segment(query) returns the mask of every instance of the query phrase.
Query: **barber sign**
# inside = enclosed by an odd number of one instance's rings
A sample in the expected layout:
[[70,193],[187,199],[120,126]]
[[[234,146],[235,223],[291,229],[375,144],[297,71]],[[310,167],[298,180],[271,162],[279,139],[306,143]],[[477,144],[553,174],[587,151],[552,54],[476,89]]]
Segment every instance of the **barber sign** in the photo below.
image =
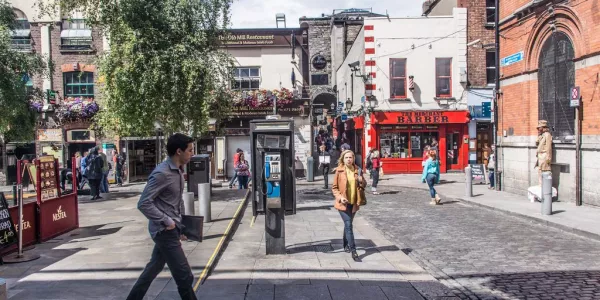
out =
[[578,86],[574,86],[576,87],[571,88],[570,107],[579,107],[580,105],[581,94],[580,93],[580,87]]

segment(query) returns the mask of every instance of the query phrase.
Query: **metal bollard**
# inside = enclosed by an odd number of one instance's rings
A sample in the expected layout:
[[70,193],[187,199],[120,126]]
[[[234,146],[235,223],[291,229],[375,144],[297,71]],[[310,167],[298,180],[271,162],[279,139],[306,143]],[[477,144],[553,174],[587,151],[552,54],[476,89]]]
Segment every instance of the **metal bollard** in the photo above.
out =
[[307,159],[307,182],[313,182],[314,180],[314,160],[312,156],[309,156]]
[[204,222],[206,223],[211,222],[211,204],[210,187],[210,183],[199,183],[198,186],[199,213],[199,215],[204,217]]
[[16,206],[18,205],[18,201],[17,197],[18,199],[17,192],[17,184],[15,183],[14,182],[12,188],[13,196],[13,205]]
[[465,168],[466,184],[466,196],[469,197],[473,197],[472,177],[472,168],[469,166]]
[[195,215],[194,200],[194,193],[192,192],[184,192],[182,196],[184,203],[185,214],[188,215]]
[[552,215],[552,176],[551,172],[543,172],[542,175],[542,215]]

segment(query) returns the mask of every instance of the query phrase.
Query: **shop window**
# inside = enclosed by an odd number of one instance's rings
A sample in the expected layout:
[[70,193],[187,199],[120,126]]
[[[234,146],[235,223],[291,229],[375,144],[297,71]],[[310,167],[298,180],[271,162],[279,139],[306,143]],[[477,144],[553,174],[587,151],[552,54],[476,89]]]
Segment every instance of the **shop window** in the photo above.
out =
[[61,42],[61,49],[66,50],[87,50],[92,48],[92,33],[91,28],[85,21],[85,19],[67,19],[62,21]]
[[436,97],[451,97],[452,93],[452,88],[451,90],[452,83],[451,72],[452,58],[436,58]]
[[406,59],[390,59],[390,89],[391,93],[390,98],[395,99],[403,99],[407,97],[406,86]]
[[260,68],[256,67],[244,67],[240,68],[235,68],[233,71],[233,75],[234,79],[231,87],[235,90],[258,90],[260,86]]
[[94,98],[94,78],[92,72],[69,72],[63,74],[64,78],[64,90],[65,98],[70,97],[75,97]]
[[488,25],[492,25],[492,27],[495,23],[495,15],[496,9],[495,4],[495,0],[486,0],[486,21]]
[[493,85],[495,84],[496,70],[496,53],[493,49],[492,51],[487,51],[486,54],[486,70],[487,84],[489,85]]
[[395,126],[406,128],[406,130],[390,129],[386,129],[384,126],[380,131],[380,142],[379,146],[382,158],[419,158],[423,156],[425,146],[433,146],[437,149],[439,135],[437,131],[422,131],[422,129],[426,129],[421,125],[416,126]]
[[11,38],[11,48],[20,51],[32,51],[30,28],[30,24],[25,14],[21,10],[14,10],[16,17],[14,30],[9,33]]

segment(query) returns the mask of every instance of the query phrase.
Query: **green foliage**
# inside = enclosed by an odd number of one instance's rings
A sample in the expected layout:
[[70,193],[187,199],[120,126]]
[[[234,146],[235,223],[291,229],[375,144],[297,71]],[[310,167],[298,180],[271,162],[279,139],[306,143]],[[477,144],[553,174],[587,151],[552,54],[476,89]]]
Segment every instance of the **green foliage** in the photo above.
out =
[[4,137],[5,141],[28,141],[33,140],[35,124],[36,114],[29,109],[29,100],[41,99],[42,95],[41,90],[34,90],[33,94],[28,94],[25,84],[24,75],[26,74],[31,77],[36,76],[46,76],[50,69],[45,59],[38,55],[34,54],[15,51],[11,47],[11,38],[10,34],[15,27],[15,15],[11,6],[6,0],[0,0],[0,119],[0,136]]
[[231,0],[59,0],[61,11],[84,11],[91,25],[103,30],[110,39],[110,50],[100,56],[101,103],[102,109],[96,120],[105,132],[112,132],[121,136],[153,134],[155,121],[160,121],[165,132],[186,132],[197,137],[207,130],[208,118],[224,119],[229,108],[229,100],[225,97],[231,74],[232,60],[226,52],[219,48],[219,38],[227,27]]

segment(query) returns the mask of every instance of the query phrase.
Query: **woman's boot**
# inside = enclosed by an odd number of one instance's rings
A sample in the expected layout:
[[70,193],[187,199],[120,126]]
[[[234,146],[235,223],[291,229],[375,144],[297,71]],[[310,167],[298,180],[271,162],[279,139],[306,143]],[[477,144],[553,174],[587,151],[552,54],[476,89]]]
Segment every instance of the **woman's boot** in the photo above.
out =
[[441,198],[440,198],[439,194],[436,193],[435,198],[436,203],[439,204],[441,202]]
[[361,261],[358,254],[357,254],[356,250],[352,250],[352,257],[355,262],[361,262]]
[[436,198],[431,198],[431,200],[430,204],[433,205],[437,205],[437,203]]

